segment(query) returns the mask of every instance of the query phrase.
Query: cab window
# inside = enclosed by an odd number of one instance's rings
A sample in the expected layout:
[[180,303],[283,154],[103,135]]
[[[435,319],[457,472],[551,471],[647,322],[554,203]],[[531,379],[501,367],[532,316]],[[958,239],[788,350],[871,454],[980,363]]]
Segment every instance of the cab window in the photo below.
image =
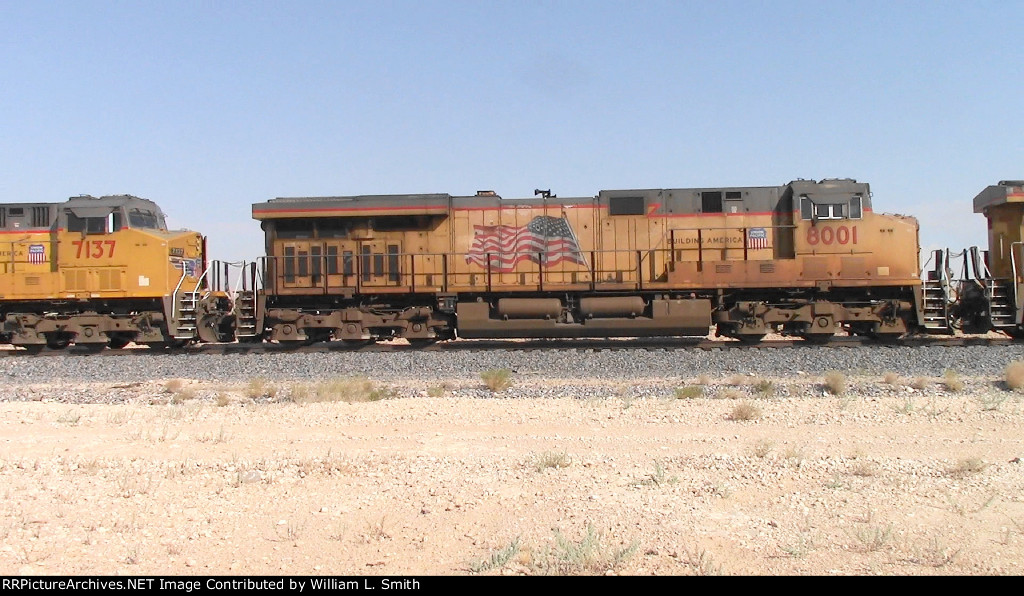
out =
[[151,211],[138,209],[129,210],[128,217],[130,227],[134,228],[151,229],[163,229],[161,218],[156,214]]
[[81,218],[70,212],[67,214],[68,222],[68,232],[79,232],[89,234],[102,234],[106,233],[107,227],[107,217],[87,217]]

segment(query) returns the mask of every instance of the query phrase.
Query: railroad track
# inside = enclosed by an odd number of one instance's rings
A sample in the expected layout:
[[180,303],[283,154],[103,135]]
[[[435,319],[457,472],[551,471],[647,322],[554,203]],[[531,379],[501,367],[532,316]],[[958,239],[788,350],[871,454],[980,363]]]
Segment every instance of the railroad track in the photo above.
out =
[[35,358],[65,355],[81,357],[113,357],[125,355],[250,354],[353,352],[393,353],[401,352],[521,351],[566,350],[581,351],[700,350],[705,351],[728,350],[815,349],[833,349],[867,347],[887,348],[898,347],[929,347],[1000,346],[1014,343],[1013,339],[1005,337],[954,336],[928,336],[912,337],[890,342],[855,336],[837,336],[824,343],[814,343],[799,339],[770,339],[754,344],[730,340],[715,340],[704,338],[641,338],[607,339],[461,340],[450,342],[440,342],[423,346],[394,342],[374,343],[354,346],[340,342],[319,343],[293,346],[265,343],[246,344],[242,343],[202,344],[176,349],[161,349],[135,348],[90,352],[73,346],[65,350],[45,350],[37,354],[14,348],[0,349],[0,357],[18,357]]

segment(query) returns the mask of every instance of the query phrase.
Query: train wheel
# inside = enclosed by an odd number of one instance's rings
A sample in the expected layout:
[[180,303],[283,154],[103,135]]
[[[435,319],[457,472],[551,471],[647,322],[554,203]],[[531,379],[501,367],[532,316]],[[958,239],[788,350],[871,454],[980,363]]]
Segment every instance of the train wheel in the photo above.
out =
[[1019,327],[1015,327],[1011,329],[1004,329],[1003,331],[1012,338],[1017,339],[1024,339],[1024,329]]
[[802,339],[810,344],[817,345],[823,345],[828,343],[833,337],[833,335],[827,334],[806,334],[802,336]]
[[763,334],[740,334],[732,336],[743,344],[752,345],[757,344],[763,341],[766,335]]
[[46,342],[46,346],[52,350],[64,350],[70,345],[72,337],[66,334],[52,334],[54,335],[47,334]]
[[107,343],[79,343],[81,344],[76,344],[76,348],[90,354],[93,354],[101,352],[107,347]]
[[331,340],[331,329],[307,329],[306,332],[307,339],[300,343],[304,345],[310,345],[315,343],[328,342]]
[[24,348],[27,353],[32,354],[37,354],[41,353],[45,346],[44,344],[22,344],[21,347]]
[[423,348],[432,345],[439,340],[435,338],[412,338],[407,340],[412,348]]
[[128,345],[132,341],[129,337],[119,336],[115,336],[110,339],[108,346],[112,349],[118,350],[122,349]]

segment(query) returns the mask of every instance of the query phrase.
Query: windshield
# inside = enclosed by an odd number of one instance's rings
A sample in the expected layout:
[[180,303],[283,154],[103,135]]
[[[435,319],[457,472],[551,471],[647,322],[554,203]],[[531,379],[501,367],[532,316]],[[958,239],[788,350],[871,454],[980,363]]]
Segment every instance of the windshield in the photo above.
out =
[[133,228],[145,228],[163,230],[167,229],[163,218],[162,213],[155,213],[149,210],[133,209],[129,211],[129,225]]

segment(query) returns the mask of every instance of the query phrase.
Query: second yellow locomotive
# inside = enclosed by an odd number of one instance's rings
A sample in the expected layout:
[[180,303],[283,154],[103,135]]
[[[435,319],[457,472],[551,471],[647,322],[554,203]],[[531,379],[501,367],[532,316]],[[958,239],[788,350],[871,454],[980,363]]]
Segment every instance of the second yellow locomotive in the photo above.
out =
[[918,224],[912,217],[874,213],[869,185],[844,178],[818,181],[799,180],[780,186],[602,191],[593,197],[561,198],[539,190],[534,198],[507,200],[487,190],[468,197],[437,194],[274,199],[253,205],[253,217],[262,221],[266,242],[256,326],[275,341],[345,340],[357,342],[401,336],[414,342],[453,338],[653,336],[658,335],[707,335],[712,326],[718,334],[754,342],[774,331],[822,341],[838,331],[893,338],[924,325],[918,269]]

